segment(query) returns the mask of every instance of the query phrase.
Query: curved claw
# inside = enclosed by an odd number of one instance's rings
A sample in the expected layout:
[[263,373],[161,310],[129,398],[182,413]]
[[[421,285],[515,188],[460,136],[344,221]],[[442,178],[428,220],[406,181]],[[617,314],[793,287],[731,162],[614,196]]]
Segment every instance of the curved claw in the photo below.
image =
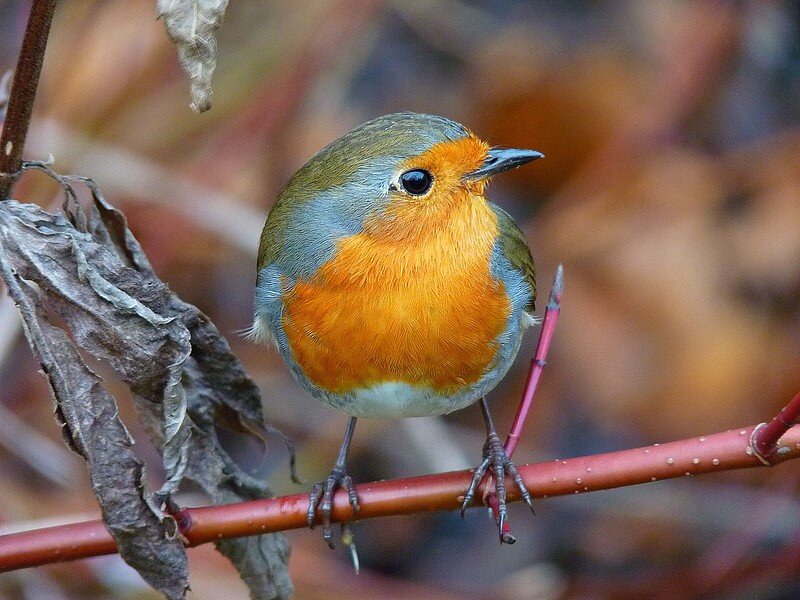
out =
[[315,525],[317,507],[322,497],[323,492],[322,483],[316,483],[312,488],[309,499],[309,505],[307,513],[307,522],[310,529],[314,529]]
[[486,457],[474,471],[472,480],[462,502],[461,511],[461,517],[465,519],[465,514],[472,502],[478,486],[484,475],[490,463],[490,458]]
[[530,493],[527,489],[517,468],[514,463],[511,462],[507,457],[505,466],[507,471],[512,477],[520,493],[523,500],[534,515],[535,513],[532,501],[532,497]]
[[341,482],[341,478],[337,477],[337,473],[332,473],[327,479],[324,486],[324,490],[320,506],[320,510],[322,514],[323,526],[323,538],[330,548],[334,548],[333,538],[331,528],[332,497],[335,490]]
[[352,478],[348,475],[345,475],[342,480],[342,484],[347,491],[350,505],[351,505],[354,515],[359,509],[358,498]]
[[500,540],[501,544],[505,543],[510,545],[516,543],[516,538],[507,527],[506,520],[507,522],[507,513],[505,510],[499,513],[498,524],[499,531],[500,535]]

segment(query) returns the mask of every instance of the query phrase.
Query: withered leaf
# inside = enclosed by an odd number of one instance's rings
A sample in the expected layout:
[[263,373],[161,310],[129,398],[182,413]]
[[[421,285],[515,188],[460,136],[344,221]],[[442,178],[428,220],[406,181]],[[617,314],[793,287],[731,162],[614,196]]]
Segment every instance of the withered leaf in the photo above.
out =
[[[82,179],[92,192],[93,206],[87,218],[77,204],[68,202],[67,217],[48,214],[38,207],[10,201],[0,204],[0,238],[17,277],[36,283],[44,305],[66,323],[78,345],[94,357],[107,363],[135,394],[137,410],[155,444],[161,449],[167,480],[156,494],[143,494],[156,521],[164,516],[159,508],[163,497],[175,491],[183,476],[197,483],[216,504],[272,496],[267,482],[250,477],[235,464],[219,443],[214,427],[222,417],[243,432],[267,431],[258,390],[215,327],[197,308],[180,300],[155,274],[140,247],[128,228],[123,215],[107,203],[93,182]],[[266,534],[252,538],[227,541],[217,547],[232,560],[256,599],[290,597],[292,590],[287,568],[289,546],[283,534]],[[138,570],[136,547],[124,557]],[[65,398],[60,403],[75,404],[75,398]],[[96,489],[101,504],[106,494]]]
[[190,80],[190,88],[192,99],[191,108],[198,112],[203,112],[211,108],[211,77],[216,66],[217,56],[217,45],[214,33],[220,26],[229,0],[157,0],[158,18],[164,22],[168,35],[176,46],[180,63]]
[[[54,393],[57,414],[70,446],[86,459],[93,488],[99,499],[105,524],[116,541],[121,555],[148,583],[171,599],[184,598],[188,583],[188,562],[181,539],[170,533],[171,527],[152,511],[144,496],[142,481],[143,465],[133,454],[131,436],[118,417],[116,400],[102,388],[100,378],[89,369],[65,333],[48,323],[35,291],[14,272],[5,255],[4,243],[0,243],[0,266],[10,294],[19,307],[25,324],[26,335],[31,346],[37,354]],[[8,242],[7,231],[3,226],[1,242]]]
[[35,282],[43,292],[46,305],[54,310],[68,325],[77,343],[96,358],[109,364],[134,393],[162,406],[163,456],[167,479],[160,492],[167,495],[175,490],[185,467],[185,443],[190,431],[186,419],[186,398],[180,383],[183,363],[190,353],[189,334],[178,317],[147,300],[154,287],[166,288],[163,283],[145,280],[138,271],[124,265],[114,251],[95,242],[90,233],[76,230],[70,221],[58,215],[49,215],[37,207],[9,201],[0,214],[7,238],[5,248],[12,257],[14,267],[22,278]]

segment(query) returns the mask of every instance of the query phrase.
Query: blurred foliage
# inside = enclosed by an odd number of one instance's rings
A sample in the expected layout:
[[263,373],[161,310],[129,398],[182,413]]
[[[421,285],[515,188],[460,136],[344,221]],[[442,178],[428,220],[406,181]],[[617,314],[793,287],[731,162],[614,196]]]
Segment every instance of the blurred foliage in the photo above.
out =
[[[310,481],[328,473],[346,421],[298,390],[277,355],[236,336],[250,321],[258,233],[266,212],[287,179],[315,150],[368,118],[401,109],[439,113],[462,122],[493,144],[536,148],[548,158],[496,180],[490,194],[523,224],[545,289],[558,262],[565,263],[566,291],[555,347],[517,460],[522,462],[602,451],[686,437],[768,420],[800,387],[800,8],[791,2],[525,2],[521,0],[234,2],[220,31],[213,110],[199,117],[188,109],[186,82],[151,2],[62,0],[57,10],[26,157],[55,156],[57,170],[92,176],[125,212],[159,275],[182,297],[207,313],[227,336],[268,399],[269,417],[298,442],[301,473]],[[480,510],[463,521],[453,514],[400,517],[355,526],[364,570],[356,578],[344,551],[330,552],[314,532],[290,533],[297,597],[556,598],[784,598],[800,596],[800,509],[796,468],[791,464],[771,470],[725,474],[538,502],[536,518],[512,508],[517,545],[499,549],[494,529]],[[353,468],[357,481],[475,465],[484,435],[478,409],[466,409],[440,420],[366,421],[355,438]],[[8,427],[0,427],[0,522],[24,528],[97,510],[82,465],[64,456],[59,479],[42,466],[41,444],[20,447]],[[4,575],[0,590],[8,598],[146,598],[153,594],[115,557]],[[60,444],[48,391],[16,327],[16,313],[0,307],[2,406],[34,433]],[[245,597],[234,571],[207,547],[189,551],[194,598]],[[240,463],[258,475],[269,471],[280,492],[294,492],[279,439],[267,452],[228,436]],[[500,425],[510,424],[537,336],[526,339],[516,367],[490,397]],[[27,2],[0,4],[0,58],[13,66],[27,13]],[[49,206],[58,190],[27,174],[14,196]],[[154,449],[141,444],[136,451],[151,464],[151,479],[161,478]],[[121,393],[119,384],[105,371],[112,393]],[[58,461],[58,445],[44,453]]]

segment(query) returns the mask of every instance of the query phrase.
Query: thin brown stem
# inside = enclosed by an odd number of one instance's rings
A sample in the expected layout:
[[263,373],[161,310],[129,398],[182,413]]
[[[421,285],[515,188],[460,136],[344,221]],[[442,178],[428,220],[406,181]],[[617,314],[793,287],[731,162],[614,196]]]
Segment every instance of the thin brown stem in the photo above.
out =
[[5,121],[0,139],[0,199],[7,199],[12,186],[20,171],[24,146],[27,135],[53,15],[57,0],[33,0],[25,33],[14,75]]
[[[748,444],[754,427],[750,427],[673,442],[591,456],[520,466],[519,470],[526,486],[538,497],[565,495],[601,490],[719,471],[763,466]],[[360,509],[354,516],[346,490],[339,490],[334,497],[332,521],[341,522],[385,516],[457,509],[471,476],[471,471],[453,472],[370,483],[357,486]],[[306,527],[308,496],[304,493],[272,499],[244,502],[236,504],[182,509],[175,514],[187,544],[193,546],[228,538]],[[117,548],[100,520],[96,520],[4,535],[0,536],[0,572],[51,563],[114,553]],[[776,453],[773,464],[800,457],[800,425],[789,429],[782,438],[786,452]],[[509,490],[508,501],[519,500],[519,493],[513,486]]]

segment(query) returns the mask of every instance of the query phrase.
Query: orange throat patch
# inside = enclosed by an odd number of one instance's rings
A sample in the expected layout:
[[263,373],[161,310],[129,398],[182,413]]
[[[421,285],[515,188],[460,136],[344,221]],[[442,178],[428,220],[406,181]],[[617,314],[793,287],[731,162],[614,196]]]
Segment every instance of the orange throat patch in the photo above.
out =
[[432,389],[436,394],[451,395],[482,378],[497,355],[497,337],[504,331],[511,308],[504,284],[491,277],[490,259],[498,233],[497,218],[483,197],[481,189],[459,189],[428,203],[399,203],[377,221],[368,222],[363,232],[340,240],[334,255],[309,281],[284,282],[284,308],[282,323],[294,358],[314,385],[333,393],[345,393],[393,381]]

